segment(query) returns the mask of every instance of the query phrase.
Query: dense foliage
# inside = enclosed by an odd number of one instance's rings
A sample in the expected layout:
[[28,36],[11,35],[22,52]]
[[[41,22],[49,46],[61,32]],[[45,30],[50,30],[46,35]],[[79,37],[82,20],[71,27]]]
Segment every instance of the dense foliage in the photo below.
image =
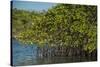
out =
[[97,49],[97,8],[96,6],[84,5],[75,5],[63,4],[59,4],[46,11],[37,12],[35,11],[27,11],[23,10],[13,9],[12,14],[12,29],[13,37],[14,37],[20,41],[24,43],[35,44],[39,45],[40,46],[44,46],[42,45],[48,44],[50,46],[63,45],[73,47],[79,47],[84,50],[90,52],[91,52]]

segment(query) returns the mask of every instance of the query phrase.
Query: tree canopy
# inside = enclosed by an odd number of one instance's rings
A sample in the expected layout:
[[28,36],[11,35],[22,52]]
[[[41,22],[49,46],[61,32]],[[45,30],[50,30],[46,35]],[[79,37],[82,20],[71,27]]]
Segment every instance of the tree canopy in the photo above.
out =
[[40,12],[32,11],[31,12],[29,11],[14,9],[12,9],[12,29],[13,37],[14,37],[20,41],[27,44],[37,44],[39,46],[45,46],[43,45],[47,44],[51,46],[62,45],[74,47],[79,47],[86,51],[91,52],[96,49],[97,49],[97,8],[96,6],[84,5],[79,5],[63,4],[59,4],[49,9],[47,10],[49,11],[44,11]]

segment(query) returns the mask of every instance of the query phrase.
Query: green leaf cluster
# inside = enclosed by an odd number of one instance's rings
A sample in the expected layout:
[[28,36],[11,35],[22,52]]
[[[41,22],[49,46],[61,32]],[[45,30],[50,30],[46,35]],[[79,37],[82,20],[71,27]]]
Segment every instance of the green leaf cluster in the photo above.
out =
[[57,5],[49,9],[47,10],[49,11],[43,11],[39,12],[33,11],[32,12],[23,10],[13,9],[12,14],[12,29],[13,37],[14,37],[20,41],[24,43],[34,44],[32,43],[34,43],[40,46],[45,46],[43,45],[47,44],[51,46],[62,45],[74,47],[80,47],[80,48],[89,52],[91,52],[96,49],[97,49],[97,7],[95,6],[85,5],[81,5],[61,4],[57,4]]

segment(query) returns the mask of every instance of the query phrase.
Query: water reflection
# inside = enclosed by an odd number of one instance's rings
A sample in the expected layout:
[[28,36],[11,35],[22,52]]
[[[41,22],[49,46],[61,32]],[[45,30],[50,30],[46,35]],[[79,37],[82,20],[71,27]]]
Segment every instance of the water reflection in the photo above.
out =
[[90,58],[80,57],[76,56],[78,57],[55,57],[45,58],[47,57],[41,58],[37,57],[37,46],[35,45],[24,45],[19,42],[16,40],[12,40],[12,46],[13,56],[12,54],[13,58],[12,57],[13,61],[13,65],[15,66],[19,65],[17,66],[22,65],[31,65],[40,64],[44,64],[59,63],[63,63],[76,62],[80,62],[83,61],[81,62],[86,61],[91,61],[92,59],[92,61],[96,59],[94,58]]

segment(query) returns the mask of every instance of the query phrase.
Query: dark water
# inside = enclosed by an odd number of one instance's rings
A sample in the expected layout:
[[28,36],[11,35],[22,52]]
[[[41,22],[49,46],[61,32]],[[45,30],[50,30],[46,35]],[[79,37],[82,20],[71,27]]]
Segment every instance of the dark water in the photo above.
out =
[[[91,58],[87,58],[83,57],[82,58],[78,57],[56,57],[46,58],[42,58],[42,59],[37,57],[37,46],[35,45],[26,45],[22,44],[15,40],[12,40],[12,47],[13,55],[12,53],[13,58],[12,56],[13,61],[13,65],[15,66],[19,65],[17,66],[22,65],[20,66],[26,65],[30,65],[43,64],[59,63],[63,63],[76,62],[80,62],[83,61],[81,62],[86,61],[91,61]],[[94,60],[93,57],[92,60]]]

